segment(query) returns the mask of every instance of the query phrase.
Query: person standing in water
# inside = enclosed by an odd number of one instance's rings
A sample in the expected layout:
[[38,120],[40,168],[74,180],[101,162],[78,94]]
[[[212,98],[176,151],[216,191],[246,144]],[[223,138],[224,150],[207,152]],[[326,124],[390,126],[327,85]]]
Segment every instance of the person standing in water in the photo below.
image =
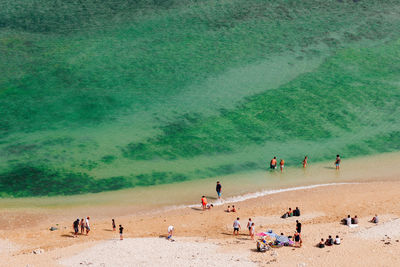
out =
[[280,162],[280,169],[282,173],[283,171],[284,165],[285,163],[283,159],[281,159]]
[[219,181],[217,181],[216,190],[218,197],[218,199],[221,199],[221,194],[222,186]]
[[303,168],[306,168],[307,164],[308,157],[306,155],[302,163],[303,164]]
[[270,169],[276,169],[277,163],[276,157],[274,157],[270,162]]
[[339,155],[337,155],[336,158],[335,162],[336,170],[339,170],[340,169],[340,165],[341,159]]

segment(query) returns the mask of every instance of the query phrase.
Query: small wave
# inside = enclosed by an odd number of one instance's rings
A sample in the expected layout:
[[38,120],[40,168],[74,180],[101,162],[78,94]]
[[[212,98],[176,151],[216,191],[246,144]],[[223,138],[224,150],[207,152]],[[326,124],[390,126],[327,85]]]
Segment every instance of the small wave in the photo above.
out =
[[[331,186],[343,185],[356,184],[360,183],[328,183],[326,184],[319,184],[304,186],[295,187],[279,189],[271,190],[265,190],[252,193],[249,193],[242,195],[230,197],[220,201],[218,200],[212,203],[214,206],[218,206],[226,204],[234,203],[257,198],[269,195],[286,192],[301,190],[311,189],[320,187]],[[164,210],[172,210],[184,208],[199,208],[200,204],[190,204],[188,205],[184,205],[170,206],[165,208]]]

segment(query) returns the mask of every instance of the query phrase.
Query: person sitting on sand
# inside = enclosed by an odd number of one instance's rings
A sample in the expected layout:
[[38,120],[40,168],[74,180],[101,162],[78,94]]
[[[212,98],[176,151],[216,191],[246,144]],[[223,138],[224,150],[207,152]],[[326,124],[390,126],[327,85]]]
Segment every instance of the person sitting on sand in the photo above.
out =
[[79,222],[80,222],[78,218],[77,220],[73,222],[74,236],[75,238],[78,234],[79,230]]
[[241,230],[240,220],[239,222],[240,218],[238,216],[237,218],[233,223],[233,229],[234,227],[233,235],[237,234],[236,235],[240,234],[239,233],[240,228]]
[[292,217],[293,216],[293,212],[291,208],[289,208],[288,213],[287,211],[288,217]]
[[228,205],[227,210],[224,210],[229,213],[230,211],[230,205],[229,207]]
[[353,224],[358,224],[358,218],[356,214],[354,218],[351,219],[353,220],[351,220]]
[[124,229],[121,224],[120,226],[119,224],[119,228],[120,240],[123,240],[123,229]]
[[325,243],[323,238],[321,238],[321,240],[317,246],[320,248],[324,248],[325,247]]
[[207,200],[205,196],[202,196],[201,201],[202,205],[202,209],[205,210],[207,207]]
[[349,226],[351,225],[351,217],[349,214],[348,217],[344,220],[346,220],[346,225]]
[[293,216],[300,216],[300,211],[298,207],[296,207],[296,208],[293,212]]
[[213,204],[207,204],[207,209],[209,209],[213,208]]
[[294,246],[297,247],[299,247],[300,248],[302,244],[302,241],[301,236],[299,232],[295,232],[293,237],[293,241],[295,242]]
[[334,243],[334,241],[331,235],[329,235],[329,236],[325,243],[326,246],[332,246]]
[[341,243],[341,241],[338,235],[337,234],[334,242],[335,245],[340,245]]
[[234,205],[232,205],[231,213],[232,212],[236,212],[236,209]]
[[169,241],[172,237],[174,229],[174,226],[170,225],[168,228],[168,234],[167,238]]
[[377,224],[379,221],[378,215],[376,213],[375,215],[370,222]]

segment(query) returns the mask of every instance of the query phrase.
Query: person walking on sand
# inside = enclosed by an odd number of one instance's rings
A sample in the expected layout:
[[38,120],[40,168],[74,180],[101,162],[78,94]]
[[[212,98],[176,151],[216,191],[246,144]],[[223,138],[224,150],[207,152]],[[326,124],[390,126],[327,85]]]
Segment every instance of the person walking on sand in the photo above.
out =
[[168,234],[167,239],[170,240],[172,238],[174,229],[174,226],[170,225],[168,228]]
[[283,159],[281,159],[280,162],[280,169],[282,173],[283,171],[284,165],[285,163]]
[[123,240],[123,229],[124,229],[121,224],[120,226],[119,224],[119,228],[120,240]]
[[221,199],[221,194],[222,186],[220,182],[218,181],[217,180],[216,190],[218,197],[218,199]]
[[81,231],[81,235],[83,235],[85,231],[85,221],[82,217],[80,224]]
[[239,234],[239,230],[241,229],[240,219],[238,216],[237,219],[233,222],[233,226],[234,230],[233,233],[234,237],[236,233],[237,236]]
[[340,168],[341,159],[339,155],[337,155],[336,158],[335,162],[336,170],[339,170]]
[[115,221],[116,220],[112,219],[112,227],[114,232],[116,230],[116,226]]
[[253,240],[254,238],[254,221],[253,223],[251,218],[250,217],[247,225],[247,227],[249,231],[249,235]]
[[307,164],[308,158],[306,155],[303,161],[302,160],[303,168],[306,168]]
[[88,235],[90,231],[90,217],[88,216],[85,221],[86,233],[86,235]]
[[201,201],[202,205],[202,209],[205,210],[207,209],[207,200],[205,196],[202,196]]
[[74,233],[74,237],[77,237],[79,230],[79,221],[80,223],[79,219],[78,219],[74,221],[73,224]]
[[277,160],[276,157],[272,157],[274,158],[270,161],[270,169],[276,169],[277,164]]

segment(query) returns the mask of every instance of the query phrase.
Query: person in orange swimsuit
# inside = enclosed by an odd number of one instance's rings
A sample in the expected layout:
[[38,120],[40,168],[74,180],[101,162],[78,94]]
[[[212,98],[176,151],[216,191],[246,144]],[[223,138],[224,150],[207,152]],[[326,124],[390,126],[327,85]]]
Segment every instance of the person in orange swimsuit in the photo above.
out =
[[303,168],[306,168],[307,164],[308,157],[306,155],[302,163],[303,164]]
[[203,210],[207,209],[207,200],[205,196],[202,196],[201,201]]
[[282,173],[283,171],[284,165],[285,163],[283,159],[281,159],[280,162],[280,169]]

